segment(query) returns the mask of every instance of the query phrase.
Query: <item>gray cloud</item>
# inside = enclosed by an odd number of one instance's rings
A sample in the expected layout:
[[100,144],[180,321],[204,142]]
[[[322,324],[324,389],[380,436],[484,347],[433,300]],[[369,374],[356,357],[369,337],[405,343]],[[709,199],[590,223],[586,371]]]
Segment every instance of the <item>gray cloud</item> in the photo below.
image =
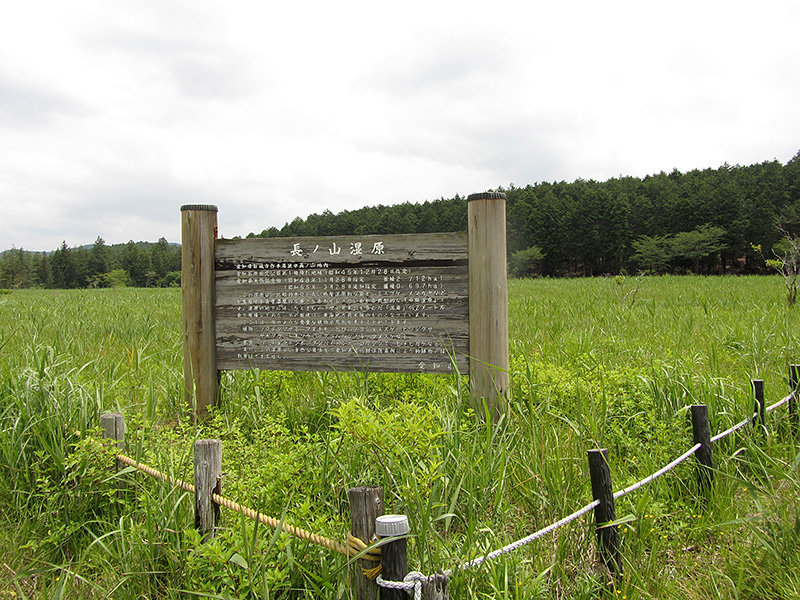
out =
[[[391,55],[384,61],[368,70],[358,82],[365,90],[376,91],[407,100],[417,97],[424,98],[444,92],[449,95],[464,93],[473,94],[479,92],[486,93],[485,82],[500,80],[516,60],[508,47],[500,42],[489,44],[475,44],[466,33],[458,35],[452,34],[422,41]],[[472,90],[468,88],[473,85],[477,87]]]
[[0,125],[12,129],[19,129],[38,128],[47,125],[56,117],[62,115],[68,115],[72,116],[86,114],[85,108],[78,102],[69,96],[43,85],[22,80],[0,72]]
[[233,49],[210,42],[201,42],[169,36],[165,32],[155,33],[125,29],[116,29],[99,34],[93,33],[86,36],[84,42],[88,48],[97,53],[112,53],[124,68],[141,73],[145,77],[163,77],[175,87],[180,94],[193,101],[201,101],[218,99],[227,100],[251,94],[261,87],[260,78],[254,70],[258,67],[250,60]]

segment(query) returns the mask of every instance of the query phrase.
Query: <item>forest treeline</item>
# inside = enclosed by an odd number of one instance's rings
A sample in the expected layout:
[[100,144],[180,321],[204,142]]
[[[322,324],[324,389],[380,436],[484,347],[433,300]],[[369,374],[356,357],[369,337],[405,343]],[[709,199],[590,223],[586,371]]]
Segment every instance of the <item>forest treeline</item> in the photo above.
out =
[[100,236],[92,246],[70,248],[65,241],[53,252],[30,252],[16,248],[5,251],[0,256],[0,288],[8,289],[33,287],[50,288],[89,288],[130,286],[141,287],[167,287],[180,285],[181,275],[181,246],[169,244],[163,236],[155,243],[130,241],[126,244],[107,245]]
[[[800,151],[785,165],[775,160],[749,166],[723,166],[716,169],[665,172],[640,178],[630,176],[609,179],[603,182],[580,179],[574,182],[540,183],[519,187],[497,188],[506,193],[509,265],[513,275],[537,273],[550,276],[615,274],[624,269],[628,272],[756,273],[764,270],[764,259],[772,256],[770,249],[783,238],[800,234]],[[467,230],[467,200],[458,196],[420,204],[405,203],[393,206],[375,206],[334,214],[329,211],[296,219],[279,229],[273,227],[247,237],[271,237],[440,232]]]
[[[724,165],[715,169],[663,172],[642,178],[623,176],[602,182],[580,179],[573,182],[538,183],[520,187],[497,188],[507,194],[509,268],[513,275],[586,276],[642,271],[656,273],[762,273],[774,247],[784,238],[800,236],[800,151],[785,165],[775,160],[747,166]],[[15,248],[0,254],[0,288],[29,287],[105,287],[118,285],[167,286],[180,283],[180,249],[163,238],[154,244],[133,243],[107,247],[100,236],[92,247],[70,248],[64,243],[52,253],[31,253]],[[467,230],[467,199],[458,195],[449,199],[386,206],[380,205],[336,213],[326,211],[286,223],[282,228],[272,227],[246,237],[282,237],[442,232]]]

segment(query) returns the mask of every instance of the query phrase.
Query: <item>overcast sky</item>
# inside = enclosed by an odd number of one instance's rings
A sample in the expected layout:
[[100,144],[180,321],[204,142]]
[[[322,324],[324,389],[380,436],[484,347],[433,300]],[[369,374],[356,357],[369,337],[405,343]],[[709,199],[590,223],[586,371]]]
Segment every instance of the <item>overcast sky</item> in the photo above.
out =
[[796,0],[542,1],[423,2],[190,0],[30,0],[5,4],[0,26],[0,249],[54,250],[64,239],[71,247],[91,243],[100,235],[110,243],[180,239],[180,205],[191,203],[217,204],[220,233],[227,237],[255,232],[313,213],[464,195],[503,185],[635,175],[776,160],[786,163],[800,148],[800,3]]

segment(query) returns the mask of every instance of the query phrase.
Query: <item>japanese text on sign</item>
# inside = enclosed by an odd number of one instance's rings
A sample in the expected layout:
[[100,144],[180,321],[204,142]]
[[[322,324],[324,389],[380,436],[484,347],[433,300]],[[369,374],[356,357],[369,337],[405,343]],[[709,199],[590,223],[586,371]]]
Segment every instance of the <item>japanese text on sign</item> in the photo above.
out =
[[[227,240],[218,242],[217,267],[217,347],[219,368],[360,369],[394,371],[449,372],[455,367],[465,369],[468,350],[466,259],[454,251],[455,259],[432,264],[426,253],[406,249],[410,236],[404,236],[402,252],[384,238],[363,239],[329,238],[298,240],[262,240],[261,256],[255,257],[244,239],[226,249]],[[380,261],[388,256],[393,262]]]

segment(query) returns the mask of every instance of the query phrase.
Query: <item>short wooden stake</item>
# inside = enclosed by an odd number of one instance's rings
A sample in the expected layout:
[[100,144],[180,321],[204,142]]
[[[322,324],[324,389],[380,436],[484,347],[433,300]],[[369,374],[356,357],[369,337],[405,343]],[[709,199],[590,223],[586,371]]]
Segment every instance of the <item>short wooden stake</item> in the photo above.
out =
[[691,411],[693,435],[694,444],[702,444],[695,454],[698,462],[697,478],[699,491],[701,495],[708,495],[712,489],[712,485],[714,480],[712,446],[710,438],[710,427],[706,405],[691,405]]
[[608,449],[594,449],[588,451],[588,458],[593,500],[599,500],[599,504],[594,510],[598,542],[602,559],[607,568],[615,575],[622,574],[622,565],[619,536],[616,526],[606,526],[616,519],[613,490],[608,461]]
[[[407,549],[407,538],[401,538],[381,546],[382,578],[387,581],[402,581],[408,572]],[[405,515],[384,515],[376,518],[375,531],[378,538],[384,538],[407,535],[410,531],[408,519]],[[380,600],[408,600],[408,595],[405,590],[397,590],[389,588],[380,587]]]
[[[106,413],[101,415],[100,422],[104,439],[116,440],[116,448],[122,452],[125,450],[125,429],[124,416],[120,413]],[[116,471],[121,471],[124,465],[118,460],[116,461]]]
[[792,429],[796,432],[798,429],[800,424],[800,420],[798,417],[798,393],[800,393],[800,365],[792,364],[790,367],[789,379],[791,396],[790,396],[788,412]]
[[206,540],[213,538],[215,528],[218,524],[220,516],[220,507],[212,499],[213,494],[221,495],[221,476],[222,452],[220,440],[197,440],[194,447],[195,513],[195,526]]
[[446,575],[440,573],[429,576],[428,580],[424,582],[422,587],[423,597],[424,600],[449,600],[448,579]]
[[[369,545],[375,536],[375,525],[377,517],[382,516],[384,511],[383,496],[383,490],[381,486],[362,486],[348,489],[348,497],[350,505],[351,527],[351,534]],[[378,585],[363,574],[362,568],[375,568],[375,563],[360,558],[351,573],[352,590],[353,588],[355,600],[375,600],[378,595]]]
[[124,416],[120,413],[106,413],[101,416],[100,421],[104,439],[116,440],[116,447],[121,450],[125,450],[125,431]]
[[752,380],[752,385],[754,393],[755,402],[753,423],[754,427],[758,425],[765,428],[766,422],[766,409],[764,397],[764,380]]

